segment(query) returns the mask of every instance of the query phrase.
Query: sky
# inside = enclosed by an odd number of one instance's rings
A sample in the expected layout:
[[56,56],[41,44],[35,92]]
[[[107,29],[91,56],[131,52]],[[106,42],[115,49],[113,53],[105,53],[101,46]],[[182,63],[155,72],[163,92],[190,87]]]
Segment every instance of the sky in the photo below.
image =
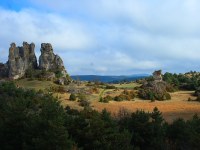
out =
[[55,53],[59,55],[63,59],[66,69],[70,75],[128,75],[145,73],[149,74],[155,70],[161,69],[165,72],[182,73],[192,71],[190,70],[200,71],[200,0],[118,0],[27,0],[0,0],[0,62],[6,62],[8,58],[8,51],[11,43],[14,42],[20,47],[24,41],[29,43],[34,42],[36,46],[36,54],[39,58],[40,52],[40,47],[41,43],[51,43]]

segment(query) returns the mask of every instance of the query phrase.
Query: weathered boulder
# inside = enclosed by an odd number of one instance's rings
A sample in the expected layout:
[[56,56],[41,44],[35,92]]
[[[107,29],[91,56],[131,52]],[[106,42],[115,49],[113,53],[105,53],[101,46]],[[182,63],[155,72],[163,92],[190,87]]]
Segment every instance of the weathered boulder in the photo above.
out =
[[41,56],[39,58],[39,68],[42,69],[46,70],[47,71],[51,71],[57,73],[55,74],[60,74],[61,77],[66,77],[67,73],[64,66],[62,59],[57,55],[54,54],[52,46],[50,43],[42,43],[41,46]]
[[34,49],[35,47],[34,43],[28,44],[27,42],[23,42],[23,46],[21,47],[16,47],[16,45],[15,43],[11,43],[11,45],[9,49],[9,53],[8,68],[8,77],[11,79],[17,79],[23,77],[28,69],[36,69],[37,67],[37,58],[36,58]]

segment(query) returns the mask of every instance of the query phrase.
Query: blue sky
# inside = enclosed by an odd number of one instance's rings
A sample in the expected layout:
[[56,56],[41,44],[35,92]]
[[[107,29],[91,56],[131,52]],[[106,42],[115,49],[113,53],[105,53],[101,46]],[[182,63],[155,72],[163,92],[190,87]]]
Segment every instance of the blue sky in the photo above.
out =
[[34,0],[0,0],[0,61],[5,62],[7,59],[10,42],[14,42],[21,47],[23,41],[32,42],[36,43],[36,52],[38,57],[40,53],[40,43],[45,42],[52,43],[55,52],[61,56],[65,64],[66,68],[70,75],[81,74],[116,75],[127,75],[141,73],[150,73],[157,69],[161,69],[165,72],[186,72],[192,70],[200,71],[200,13],[200,1],[196,0],[127,0]]

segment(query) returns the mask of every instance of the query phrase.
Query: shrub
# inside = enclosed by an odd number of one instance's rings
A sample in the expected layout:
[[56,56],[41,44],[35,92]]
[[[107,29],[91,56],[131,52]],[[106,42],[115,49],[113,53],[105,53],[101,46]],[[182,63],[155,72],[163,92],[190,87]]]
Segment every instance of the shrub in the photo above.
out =
[[124,95],[120,94],[119,96],[115,96],[114,100],[117,101],[121,101],[125,100],[125,99]]
[[200,103],[200,95],[198,95],[196,101],[199,101]]
[[101,97],[99,102],[107,103],[112,100],[114,99],[110,96],[108,94],[107,96],[103,98]]
[[90,106],[90,102],[88,101],[89,100],[83,99],[79,101],[79,105],[83,107],[89,107]]
[[76,99],[76,95],[72,93],[73,94],[70,94],[69,100],[71,101],[75,101]]
[[170,100],[171,99],[171,95],[169,93],[165,93],[165,98],[167,98],[163,100]]
[[62,71],[60,70],[56,70],[55,73],[56,78],[59,78],[63,77]]
[[117,101],[121,101],[126,100],[130,101],[130,100],[135,98],[135,94],[134,91],[132,91],[124,90],[120,95],[116,96],[115,96],[114,100]]
[[84,93],[80,93],[77,95],[78,101],[80,106],[85,107],[89,107],[90,105],[90,103],[87,99],[86,95]]
[[192,101],[191,96],[190,98],[189,96],[188,101]]
[[65,92],[65,88],[62,86],[50,86],[47,90],[48,92],[52,92],[63,93]]
[[106,85],[105,89],[115,89],[117,88],[113,85]]
[[86,95],[83,93],[78,93],[77,98],[80,100],[78,101],[85,100],[86,99]]

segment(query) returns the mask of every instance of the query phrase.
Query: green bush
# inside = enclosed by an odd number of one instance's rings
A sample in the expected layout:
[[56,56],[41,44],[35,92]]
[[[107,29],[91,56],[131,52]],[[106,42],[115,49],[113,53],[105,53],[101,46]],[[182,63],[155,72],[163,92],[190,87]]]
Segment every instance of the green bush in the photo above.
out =
[[110,96],[108,94],[107,96],[103,98],[101,97],[99,102],[107,103],[112,100],[114,99]]
[[85,99],[81,99],[80,101],[79,99],[79,105],[83,107],[89,107],[90,106],[90,102],[89,101]]
[[124,90],[120,95],[116,96],[115,96],[114,100],[117,101],[122,101],[126,100],[130,101],[130,100],[135,98],[135,92],[133,91]]
[[76,95],[72,93],[73,94],[70,94],[69,100],[72,101],[76,101]]
[[16,88],[14,84],[10,83],[6,83],[4,84],[0,84],[0,144],[1,142],[0,149],[4,150],[9,149],[47,149],[51,150],[56,149],[71,149],[73,142],[69,139],[67,130],[64,125],[65,121],[65,113],[63,108],[60,104],[57,99],[47,94],[41,94],[41,91],[38,93],[32,90],[24,90],[20,88]]
[[117,88],[113,85],[106,85],[105,89],[115,89]]
[[196,101],[199,101],[200,103],[200,95],[198,95]]
[[119,96],[115,96],[114,100],[117,101],[121,101],[126,100],[125,96],[121,94]]

